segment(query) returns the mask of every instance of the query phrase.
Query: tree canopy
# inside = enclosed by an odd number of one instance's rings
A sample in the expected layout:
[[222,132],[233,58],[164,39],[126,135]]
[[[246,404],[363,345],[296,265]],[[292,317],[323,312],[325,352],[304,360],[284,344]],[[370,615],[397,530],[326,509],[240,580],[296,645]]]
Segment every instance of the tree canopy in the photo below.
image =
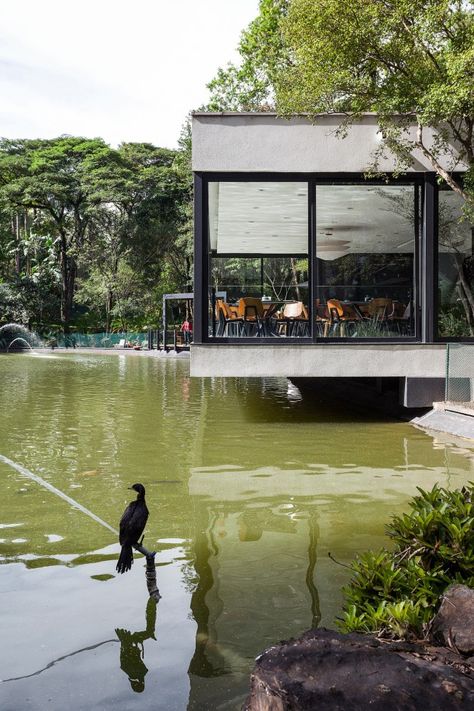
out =
[[0,305],[4,313],[23,322],[60,321],[66,332],[82,310],[108,330],[115,319],[118,326],[125,327],[131,320],[136,324],[148,318],[157,320],[156,307],[160,300],[157,292],[186,285],[190,276],[187,257],[176,252],[176,244],[185,220],[185,207],[190,201],[190,185],[187,173],[177,162],[177,152],[145,144],[124,143],[115,150],[101,140],[66,136],[49,140],[0,140]]
[[[259,109],[259,104],[272,104],[281,115],[306,112],[312,117],[322,112],[343,113],[345,126],[364,112],[377,112],[384,141],[380,149],[390,148],[399,159],[400,170],[408,166],[413,148],[421,149],[436,172],[466,200],[466,204],[473,212],[474,178],[474,3],[468,0],[355,0],[349,3],[341,0],[261,0],[259,15],[243,33],[239,47],[242,60],[241,65],[222,68],[210,85],[212,96],[209,109]],[[450,170],[443,170],[439,157],[452,143],[453,138],[457,149]],[[461,161],[469,167],[462,183],[453,178],[452,172]],[[440,138],[433,146],[426,144],[427,127],[436,129]],[[416,122],[416,136],[407,133],[407,126]]]

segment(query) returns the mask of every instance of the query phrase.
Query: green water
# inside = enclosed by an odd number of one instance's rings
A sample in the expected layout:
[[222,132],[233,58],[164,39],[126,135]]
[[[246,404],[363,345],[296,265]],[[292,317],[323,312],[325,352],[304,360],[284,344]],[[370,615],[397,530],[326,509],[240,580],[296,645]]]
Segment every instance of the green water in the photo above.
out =
[[341,607],[341,587],[347,580],[347,570],[328,559],[328,552],[346,564],[359,551],[383,543],[384,525],[392,512],[403,510],[417,486],[430,487],[435,481],[452,488],[473,479],[473,451],[441,437],[434,438],[406,424],[361,415],[342,404],[300,395],[286,380],[190,380],[188,360],[127,355],[21,355],[0,356],[1,399],[0,454],[26,467],[115,527],[131,494],[126,487],[137,481],[145,484],[150,515],[144,545],[157,550],[158,582],[163,597],[157,606],[148,602],[142,558],[137,556],[131,572],[117,578],[114,566],[119,548],[113,533],[26,477],[0,461],[0,707],[2,711],[104,709],[238,709],[244,698],[254,657],[267,646],[318,624],[332,627]]

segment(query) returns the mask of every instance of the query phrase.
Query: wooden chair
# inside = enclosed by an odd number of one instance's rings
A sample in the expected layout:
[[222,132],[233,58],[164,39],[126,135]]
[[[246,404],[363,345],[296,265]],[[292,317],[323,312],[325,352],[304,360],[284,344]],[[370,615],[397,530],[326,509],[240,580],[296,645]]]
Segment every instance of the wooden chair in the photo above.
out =
[[324,326],[324,337],[328,337],[329,335],[343,337],[351,335],[350,331],[353,330],[354,324],[361,320],[357,310],[351,304],[347,304],[335,299],[329,299],[327,303],[328,318]]
[[393,301],[393,313],[389,318],[390,326],[394,328],[400,335],[412,335],[411,330],[413,326],[411,316],[411,302],[406,305],[398,301]]
[[286,304],[283,310],[281,321],[284,328],[284,336],[303,337],[309,335],[309,321],[308,312],[303,302],[291,302],[293,303]]
[[221,337],[232,336],[239,336],[243,335],[243,327],[244,329],[243,319],[239,317],[237,313],[224,301],[219,298],[216,302],[217,330],[216,335]]
[[264,330],[265,311],[261,299],[254,297],[243,297],[239,299],[238,306],[238,316],[243,322],[245,335],[252,336],[252,335],[261,336],[265,335]]

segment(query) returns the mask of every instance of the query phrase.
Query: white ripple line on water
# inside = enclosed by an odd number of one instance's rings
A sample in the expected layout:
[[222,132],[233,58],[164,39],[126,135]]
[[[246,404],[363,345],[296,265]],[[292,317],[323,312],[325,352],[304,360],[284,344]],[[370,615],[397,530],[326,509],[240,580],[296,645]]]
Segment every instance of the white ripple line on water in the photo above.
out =
[[105,527],[118,536],[118,531],[112,527],[89,510],[63,492],[52,485],[40,477],[21,465],[0,454],[0,460],[23,475],[31,479],[69,503],[74,507],[86,514],[98,523]]

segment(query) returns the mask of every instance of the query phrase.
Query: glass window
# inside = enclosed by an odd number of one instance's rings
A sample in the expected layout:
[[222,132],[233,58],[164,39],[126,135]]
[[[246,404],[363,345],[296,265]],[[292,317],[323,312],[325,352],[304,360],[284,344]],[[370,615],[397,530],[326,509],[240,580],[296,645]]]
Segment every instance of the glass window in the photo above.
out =
[[415,335],[414,309],[415,261],[416,239],[418,221],[414,185],[338,185],[317,185],[316,191],[316,283],[315,326],[317,335],[323,338],[401,338]]
[[308,293],[308,213],[307,182],[226,182],[209,182],[209,336],[214,337],[308,337],[310,333]]
[[473,243],[474,239],[474,229],[471,223],[463,217],[462,207],[464,202],[461,196],[447,188],[439,190],[438,232],[438,335],[442,337],[474,337],[474,297],[473,293],[474,279]]

